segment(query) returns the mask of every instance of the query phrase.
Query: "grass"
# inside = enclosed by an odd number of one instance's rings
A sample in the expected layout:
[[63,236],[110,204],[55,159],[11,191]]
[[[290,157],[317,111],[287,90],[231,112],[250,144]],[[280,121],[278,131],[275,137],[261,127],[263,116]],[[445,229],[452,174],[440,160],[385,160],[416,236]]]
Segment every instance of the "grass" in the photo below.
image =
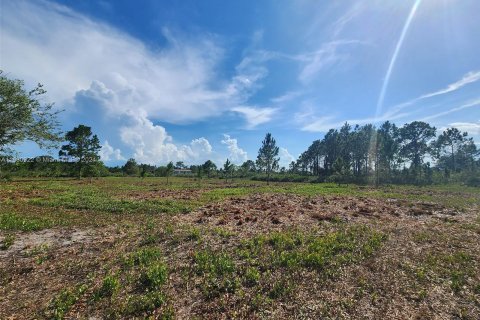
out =
[[70,289],[64,289],[55,297],[52,300],[47,311],[47,316],[53,319],[57,320],[64,319],[65,315],[84,293],[88,287],[83,284]]
[[47,228],[53,225],[53,224],[50,220],[38,217],[34,217],[22,216],[15,213],[9,212],[7,213],[0,214],[0,230],[13,231],[35,231]]
[[[364,186],[300,183],[266,183],[240,180],[228,184],[218,178],[195,181],[185,178],[172,178],[170,185],[162,178],[104,178],[90,182],[79,180],[46,180],[16,181],[0,184],[0,235],[3,240],[0,265],[0,295],[8,298],[0,301],[0,309],[17,318],[41,318],[60,319],[72,316],[128,319],[133,318],[275,318],[360,318],[364,309],[374,317],[381,317],[386,308],[412,318],[424,306],[430,306],[436,300],[437,309],[426,309],[424,318],[451,317],[477,318],[480,313],[480,237],[480,217],[469,212],[480,203],[479,190],[460,186],[441,186],[421,187],[401,186],[376,188]],[[447,221],[435,218],[434,214],[398,217],[377,209],[389,203],[370,199],[400,199],[400,206],[422,210],[421,201],[460,210]],[[272,195],[281,194],[282,204],[266,213],[266,219],[257,205],[243,207],[252,194],[262,206],[262,193],[270,201],[277,200]],[[48,228],[59,237],[47,247],[39,242],[28,244],[26,249],[17,249],[27,236],[33,239],[43,234],[33,232]],[[354,202],[356,197],[374,208],[365,215],[343,205]],[[93,235],[73,242],[67,237],[78,229]],[[274,225],[269,215],[278,215],[277,210],[287,210]],[[304,212],[295,206],[307,205],[316,200],[314,208]],[[332,216],[328,219],[310,219],[317,207],[319,217]],[[319,196],[329,200],[328,206],[317,200]],[[343,211],[345,216],[335,214],[336,207]],[[386,306],[391,301],[404,304]],[[331,208],[332,212],[323,212],[322,208]],[[232,220],[237,215],[241,225]]]

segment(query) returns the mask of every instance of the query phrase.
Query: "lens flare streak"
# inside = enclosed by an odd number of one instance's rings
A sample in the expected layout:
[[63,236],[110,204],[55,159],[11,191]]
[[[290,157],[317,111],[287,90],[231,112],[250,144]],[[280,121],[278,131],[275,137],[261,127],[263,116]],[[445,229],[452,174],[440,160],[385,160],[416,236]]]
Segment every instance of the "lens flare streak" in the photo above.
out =
[[379,97],[377,103],[375,118],[377,118],[382,111],[385,95],[387,90],[391,75],[393,70],[399,53],[404,41],[406,35],[417,10],[422,0],[416,0],[411,9],[406,21],[396,45],[395,50],[390,61],[382,86]]

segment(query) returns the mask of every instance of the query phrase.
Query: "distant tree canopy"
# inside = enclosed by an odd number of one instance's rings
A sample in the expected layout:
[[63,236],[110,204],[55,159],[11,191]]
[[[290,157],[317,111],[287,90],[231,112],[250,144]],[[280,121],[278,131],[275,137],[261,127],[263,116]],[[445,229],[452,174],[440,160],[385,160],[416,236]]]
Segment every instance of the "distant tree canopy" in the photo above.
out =
[[428,183],[431,178],[433,169],[430,163],[437,159],[436,171],[441,168],[452,171],[477,170],[479,152],[472,138],[455,128],[448,128],[436,138],[436,128],[427,123],[419,121],[408,123],[400,128],[387,121],[378,128],[370,124],[352,127],[346,122],[339,130],[331,129],[325,134],[323,139],[314,141],[306,151],[302,153],[296,163],[290,164],[290,170],[316,175],[321,179],[328,179],[338,181],[366,181],[372,177],[376,183],[386,182],[401,183]]
[[61,140],[57,118],[58,111],[52,111],[53,104],[44,104],[40,101],[42,97],[46,92],[40,83],[31,91],[24,90],[24,82],[21,80],[14,80],[7,78],[0,69],[0,154],[9,152],[8,146],[26,140],[30,140],[35,142],[41,147],[55,147]]
[[137,176],[139,173],[139,167],[135,159],[133,158],[129,158],[131,159],[128,159],[124,166],[122,168],[123,173],[126,175],[128,175],[133,176],[133,175]]
[[202,166],[204,172],[207,173],[207,177],[210,178],[213,171],[214,172],[217,168],[217,166],[211,160],[207,160]]
[[91,171],[88,167],[89,165],[94,164],[100,159],[98,153],[101,148],[98,137],[93,135],[90,127],[84,125],[80,125],[65,134],[65,140],[69,143],[62,146],[58,156],[62,157],[72,159],[77,163],[78,171],[77,170],[79,179],[82,174],[82,170],[85,166],[89,172]]

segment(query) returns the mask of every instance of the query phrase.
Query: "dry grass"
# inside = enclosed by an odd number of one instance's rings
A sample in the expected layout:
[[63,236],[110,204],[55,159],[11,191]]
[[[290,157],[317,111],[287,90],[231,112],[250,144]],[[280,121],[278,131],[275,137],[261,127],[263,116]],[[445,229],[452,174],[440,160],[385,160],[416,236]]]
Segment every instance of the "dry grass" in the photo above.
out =
[[[76,181],[34,181],[0,186],[2,205],[0,209],[0,242],[8,240],[9,246],[0,251],[0,319],[60,318],[173,318],[242,319],[246,318],[405,319],[480,319],[480,215],[475,190],[456,188],[452,198],[445,189],[402,189],[394,195],[388,190],[299,185],[248,186],[241,180],[230,186],[213,181],[199,182],[179,180],[168,186],[161,180],[124,180],[84,183]],[[60,202],[80,194],[88,205]],[[170,200],[173,209],[164,209],[166,199]]]

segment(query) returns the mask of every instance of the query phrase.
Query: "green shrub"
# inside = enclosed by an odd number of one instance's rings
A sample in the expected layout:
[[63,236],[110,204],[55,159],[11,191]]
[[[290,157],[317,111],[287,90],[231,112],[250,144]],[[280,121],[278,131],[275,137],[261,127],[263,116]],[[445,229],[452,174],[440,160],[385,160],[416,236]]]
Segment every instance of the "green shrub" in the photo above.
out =
[[120,287],[120,283],[118,279],[115,275],[108,275],[103,279],[102,284],[97,293],[96,296],[101,297],[110,297],[114,295],[118,290]]
[[142,274],[140,278],[140,282],[145,286],[151,289],[159,289],[167,281],[168,277],[168,271],[167,266],[163,263],[157,263],[148,267]]

